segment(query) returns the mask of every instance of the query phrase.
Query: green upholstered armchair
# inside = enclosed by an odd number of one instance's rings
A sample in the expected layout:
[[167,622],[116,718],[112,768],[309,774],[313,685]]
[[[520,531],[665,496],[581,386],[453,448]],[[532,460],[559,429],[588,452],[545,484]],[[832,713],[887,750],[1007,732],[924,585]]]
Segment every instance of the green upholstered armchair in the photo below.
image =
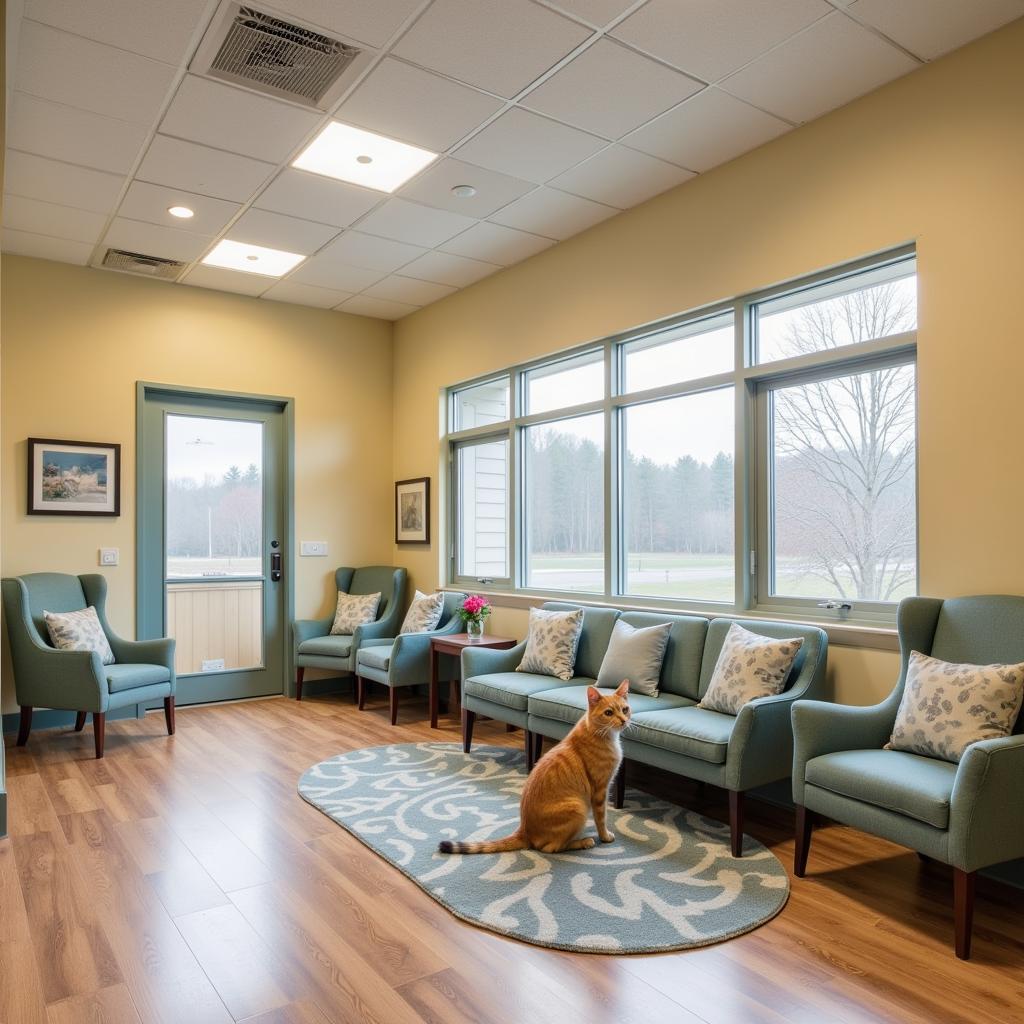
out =
[[[430,683],[431,674],[431,637],[463,632],[465,627],[456,613],[467,595],[449,592],[445,594],[439,626],[431,631],[401,634],[396,637],[364,641],[357,654],[356,674],[359,711],[364,709],[366,680],[379,683],[389,688],[391,724],[397,724],[398,704],[398,690],[403,687]],[[454,658],[445,656],[440,659],[438,680],[451,680],[459,677],[459,664]]]
[[354,674],[358,649],[366,641],[396,636],[399,628],[407,579],[407,569],[390,566],[370,566],[358,568],[340,567],[335,572],[337,591],[352,594],[381,594],[376,621],[357,627],[353,635],[330,635],[334,619],[334,608],[329,616],[315,620],[298,620],[293,623],[293,647],[296,670],[296,699],[301,700],[305,668],[319,668],[343,674]]
[[[34,707],[77,711],[76,731],[83,729],[89,711],[93,717],[96,758],[103,757],[106,712],[120,707],[163,699],[168,734],[174,735],[175,685],[174,640],[169,638],[130,642],[113,633],[105,613],[107,582],[103,575],[93,574],[79,576],[51,573],[36,573],[2,580],[2,596],[14,673],[16,697],[22,711],[17,745],[27,744]],[[56,649],[51,643],[42,612],[75,612],[93,605],[113,652],[116,663],[104,666],[98,653]]]
[[910,652],[917,651],[949,662],[979,664],[1024,662],[1024,596],[976,596],[953,599],[907,598],[899,605],[898,624],[901,652],[900,676],[892,693],[882,703],[868,707],[841,706],[810,701],[798,702],[793,709],[794,740],[793,792],[797,810],[796,876],[804,876],[815,813],[912,848],[923,856],[951,865],[954,873],[955,952],[960,959],[968,959],[970,951],[975,872],[981,868],[1024,856],[1024,810],[1019,795],[1024,773],[1024,714],[1018,721],[1014,736],[975,743],[966,750],[959,764],[905,752],[882,749],[891,735],[903,691]]

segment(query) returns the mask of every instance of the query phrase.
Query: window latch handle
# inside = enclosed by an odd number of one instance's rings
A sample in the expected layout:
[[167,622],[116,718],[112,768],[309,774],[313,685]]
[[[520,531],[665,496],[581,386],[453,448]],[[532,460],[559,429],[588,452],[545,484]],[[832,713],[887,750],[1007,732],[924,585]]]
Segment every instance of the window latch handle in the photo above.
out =
[[831,610],[848,611],[852,610],[852,605],[848,602],[829,599],[817,603],[817,607],[824,609]]

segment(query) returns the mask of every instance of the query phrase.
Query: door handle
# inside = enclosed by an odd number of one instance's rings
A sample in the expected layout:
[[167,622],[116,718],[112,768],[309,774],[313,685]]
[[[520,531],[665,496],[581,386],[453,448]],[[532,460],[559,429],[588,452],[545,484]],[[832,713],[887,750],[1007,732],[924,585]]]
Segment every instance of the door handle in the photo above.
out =
[[279,542],[275,540],[271,542],[272,551],[271,554],[271,580],[278,583],[282,577],[282,555],[279,549]]

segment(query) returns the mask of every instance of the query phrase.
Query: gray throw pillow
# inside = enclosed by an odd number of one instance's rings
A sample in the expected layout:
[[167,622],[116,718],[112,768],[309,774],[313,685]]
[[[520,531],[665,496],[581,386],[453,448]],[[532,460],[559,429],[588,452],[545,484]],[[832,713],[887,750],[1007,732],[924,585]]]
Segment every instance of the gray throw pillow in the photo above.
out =
[[658,697],[661,670],[672,625],[668,623],[639,628],[634,627],[620,619],[616,622],[596,680],[598,687],[614,689],[624,680],[630,680],[630,693]]

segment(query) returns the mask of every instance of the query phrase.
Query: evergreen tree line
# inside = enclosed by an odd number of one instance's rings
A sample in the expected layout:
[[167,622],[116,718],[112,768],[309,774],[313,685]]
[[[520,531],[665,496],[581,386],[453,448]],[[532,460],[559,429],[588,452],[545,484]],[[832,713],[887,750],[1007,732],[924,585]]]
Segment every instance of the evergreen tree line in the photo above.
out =
[[261,547],[262,483],[260,470],[252,463],[245,471],[234,465],[219,479],[209,476],[201,482],[191,478],[170,479],[167,483],[167,553],[172,557],[218,558],[259,556]]

